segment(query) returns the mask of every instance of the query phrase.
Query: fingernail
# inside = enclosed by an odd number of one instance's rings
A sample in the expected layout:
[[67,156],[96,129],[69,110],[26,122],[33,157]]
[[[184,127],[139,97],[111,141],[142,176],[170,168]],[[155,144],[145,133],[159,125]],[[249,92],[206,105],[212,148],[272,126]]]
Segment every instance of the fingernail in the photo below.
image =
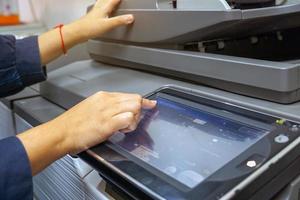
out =
[[134,20],[134,19],[133,15],[126,15],[125,18],[126,24],[131,24]]
[[157,103],[157,101],[155,100],[151,100],[151,104],[152,103],[156,105]]

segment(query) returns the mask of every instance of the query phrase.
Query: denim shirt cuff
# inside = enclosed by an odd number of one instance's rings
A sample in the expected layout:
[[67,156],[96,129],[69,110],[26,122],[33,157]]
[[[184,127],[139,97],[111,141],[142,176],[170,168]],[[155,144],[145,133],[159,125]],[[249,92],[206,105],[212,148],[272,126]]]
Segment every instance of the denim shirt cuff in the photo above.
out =
[[0,174],[1,178],[0,183],[1,199],[33,199],[33,188],[32,175],[31,168],[28,156],[23,145],[20,140],[16,137],[10,137],[0,141],[0,155],[1,159],[0,164]]
[[18,40],[16,42],[16,66],[24,87],[46,80],[47,77],[45,67],[41,67],[41,61],[38,42],[38,38],[37,36],[33,36],[24,39]]

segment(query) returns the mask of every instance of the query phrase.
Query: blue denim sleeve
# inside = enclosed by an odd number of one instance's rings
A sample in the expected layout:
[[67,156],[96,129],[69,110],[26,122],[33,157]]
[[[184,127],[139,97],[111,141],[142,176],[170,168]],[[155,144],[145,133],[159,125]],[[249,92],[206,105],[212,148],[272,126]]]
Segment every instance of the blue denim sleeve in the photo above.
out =
[[16,40],[14,36],[0,36],[0,97],[8,96],[16,93],[20,91],[26,87],[31,85],[46,80],[46,73],[45,69],[41,65],[39,50],[38,41],[38,37],[36,36],[31,37],[20,40]]
[[33,185],[32,180],[31,169],[28,157],[26,152],[20,140],[16,137],[9,137],[0,141],[0,190],[1,200],[33,200]]

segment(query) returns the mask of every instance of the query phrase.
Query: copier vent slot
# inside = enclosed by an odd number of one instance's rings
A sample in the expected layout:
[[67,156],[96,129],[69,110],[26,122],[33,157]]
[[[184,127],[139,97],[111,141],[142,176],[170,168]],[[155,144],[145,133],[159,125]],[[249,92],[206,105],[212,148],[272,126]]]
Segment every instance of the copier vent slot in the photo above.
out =
[[289,0],[278,0],[280,1],[272,0],[227,0],[231,7],[237,9],[247,9],[260,8],[273,6],[286,4],[285,3]]
[[[197,9],[204,10],[230,10],[231,8],[227,2],[226,0],[155,0],[156,8],[159,9],[164,9],[162,10],[169,9],[188,10],[193,10]],[[136,6],[132,3],[135,1],[132,0],[130,7],[131,6]],[[137,1],[139,0],[134,0]],[[146,0],[149,1],[151,0]]]
[[207,41],[195,42],[187,43],[183,45],[184,50],[201,52],[225,55],[242,57],[259,59],[273,61],[279,61],[300,60],[300,36],[299,38],[300,27],[296,28],[279,31],[263,34],[244,37],[231,39],[222,39]]
[[172,0],[172,2],[171,2],[174,9],[178,8],[177,7],[177,0]]

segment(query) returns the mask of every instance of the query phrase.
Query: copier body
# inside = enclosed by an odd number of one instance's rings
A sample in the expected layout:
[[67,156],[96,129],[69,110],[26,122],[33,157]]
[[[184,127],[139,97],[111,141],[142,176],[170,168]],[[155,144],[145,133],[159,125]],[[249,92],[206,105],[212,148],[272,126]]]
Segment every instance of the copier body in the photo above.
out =
[[[167,87],[175,85],[195,91],[202,96],[255,111],[290,120],[296,123],[300,121],[299,66],[296,61],[282,61],[268,60],[210,52],[204,44],[211,41],[216,42],[221,53],[227,45],[236,40],[242,45],[245,38],[252,38],[253,45],[257,44],[253,36],[262,35],[259,39],[270,33],[274,33],[279,41],[284,31],[297,28],[300,24],[300,3],[296,1],[288,1],[286,5],[249,9],[234,9],[224,1],[204,1],[201,5],[197,0],[177,1],[176,9],[169,1],[163,0],[158,1],[124,0],[115,14],[133,13],[137,19],[132,26],[119,28],[107,34],[100,38],[89,41],[88,50],[93,61],[84,61],[71,64],[50,73],[47,81],[41,85],[39,93],[41,97],[30,98],[23,101],[15,101],[14,112],[34,126],[44,122],[40,114],[35,116],[35,111],[30,110],[26,105],[34,106],[34,102],[45,102],[57,108],[61,113],[96,92],[101,91],[112,91],[136,93],[146,95],[162,87]],[[98,173],[113,186],[111,190],[115,198],[134,199],[161,199],[165,198],[162,194],[158,194],[147,188],[138,187],[139,183],[125,178],[114,170],[100,162],[101,158],[107,161],[116,157],[110,157],[110,152],[102,151],[104,143],[78,156],[94,167],[90,176],[98,176]],[[285,159],[293,159],[286,168],[274,176],[268,178],[267,183],[261,188],[251,187],[247,188],[246,193],[239,193],[235,190],[226,197],[242,199],[244,194],[253,199],[260,199],[283,198],[284,194],[276,194],[294,180],[296,181],[299,174],[296,167],[299,160],[297,153],[299,147],[295,146],[290,157],[286,155]],[[189,47],[196,44],[199,51],[191,51]],[[68,157],[63,162],[72,162],[72,158]],[[210,199],[219,199],[223,196],[215,196]],[[284,190],[289,191],[290,186]],[[97,185],[92,188],[97,190]],[[85,195],[86,199],[92,198]]]
[[[124,1],[116,14],[122,14],[131,13],[135,15],[136,19],[132,27],[121,27],[105,35],[97,40],[91,40],[87,46],[92,58],[98,61],[116,65],[158,73],[218,88],[232,92],[264,99],[281,103],[292,103],[299,100],[299,64],[290,60],[298,59],[297,50],[299,41],[297,35],[291,34],[289,30],[299,27],[299,16],[300,4],[296,1],[288,1],[285,5],[262,8],[248,9],[233,9],[228,6],[224,6],[224,1],[209,1],[210,3],[203,4],[195,1],[189,1],[181,7],[175,8],[163,6],[165,1],[154,1]],[[213,47],[208,46],[213,42]],[[295,55],[291,57],[293,50]],[[176,2],[180,4],[181,0]]]

